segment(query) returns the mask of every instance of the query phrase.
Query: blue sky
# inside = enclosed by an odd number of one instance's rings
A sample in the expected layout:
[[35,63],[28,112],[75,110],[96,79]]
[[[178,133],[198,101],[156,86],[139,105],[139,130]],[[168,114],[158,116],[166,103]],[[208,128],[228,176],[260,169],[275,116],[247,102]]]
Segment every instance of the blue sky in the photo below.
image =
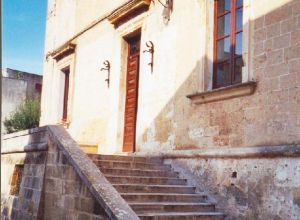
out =
[[47,4],[47,0],[2,0],[2,68],[10,68],[33,73],[42,74],[43,64],[44,44]]

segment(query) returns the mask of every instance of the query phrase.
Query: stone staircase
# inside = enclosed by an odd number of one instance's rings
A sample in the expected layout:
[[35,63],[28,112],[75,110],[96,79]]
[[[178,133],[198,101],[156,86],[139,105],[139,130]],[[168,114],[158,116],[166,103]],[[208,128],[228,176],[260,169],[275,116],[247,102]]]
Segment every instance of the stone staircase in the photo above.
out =
[[224,214],[215,211],[215,205],[206,201],[208,196],[194,192],[196,187],[188,186],[186,179],[180,179],[178,173],[172,170],[171,166],[163,164],[162,158],[151,158],[131,156],[107,155],[103,155],[89,154],[89,156],[99,168],[101,171],[142,220],[186,220],[184,219],[218,220],[225,219]]

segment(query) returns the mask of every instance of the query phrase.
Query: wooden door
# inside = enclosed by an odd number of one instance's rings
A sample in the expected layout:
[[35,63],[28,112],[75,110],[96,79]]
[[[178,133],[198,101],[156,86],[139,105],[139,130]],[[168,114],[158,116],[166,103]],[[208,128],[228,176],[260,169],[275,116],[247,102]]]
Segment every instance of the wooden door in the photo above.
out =
[[124,127],[123,152],[131,152],[135,151],[136,127],[137,112],[138,94],[138,88],[139,70],[140,48],[140,36],[141,35],[128,39],[129,52],[128,57],[126,84],[126,97],[125,106]]

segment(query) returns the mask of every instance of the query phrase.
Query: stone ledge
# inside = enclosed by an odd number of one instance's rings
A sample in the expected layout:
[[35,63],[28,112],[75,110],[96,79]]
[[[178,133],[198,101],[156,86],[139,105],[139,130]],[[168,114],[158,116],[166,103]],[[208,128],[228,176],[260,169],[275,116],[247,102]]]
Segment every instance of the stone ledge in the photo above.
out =
[[146,156],[161,157],[165,159],[197,158],[209,159],[210,158],[238,159],[247,158],[272,158],[281,157],[279,158],[288,157],[300,157],[300,144],[293,145],[268,146],[252,147],[227,148],[198,149],[200,150],[179,150],[167,151],[162,153],[150,152],[138,152],[134,154],[136,155],[143,156],[148,155]]
[[24,147],[20,147],[16,146],[17,147],[2,148],[1,150],[1,154],[7,154],[31,152],[46,151],[48,150],[48,144],[46,142],[42,142],[40,143],[36,143],[25,145]]
[[21,131],[3,135],[2,140],[5,140],[18,137],[21,136],[23,136],[35,133],[41,132],[45,132],[47,131],[47,127],[45,126],[41,127],[39,127],[26,130]]
[[212,102],[229,99],[244,96],[250,95],[254,93],[257,83],[258,82],[251,81],[249,82],[243,83],[220,88],[205,92],[188,95],[186,97],[190,99],[191,99],[194,104],[202,104]]
[[6,154],[19,153],[30,152],[45,151],[48,149],[47,144],[48,137],[47,134],[47,127],[37,127],[39,128],[35,128],[21,131],[5,135],[4,135],[2,139],[1,154]]

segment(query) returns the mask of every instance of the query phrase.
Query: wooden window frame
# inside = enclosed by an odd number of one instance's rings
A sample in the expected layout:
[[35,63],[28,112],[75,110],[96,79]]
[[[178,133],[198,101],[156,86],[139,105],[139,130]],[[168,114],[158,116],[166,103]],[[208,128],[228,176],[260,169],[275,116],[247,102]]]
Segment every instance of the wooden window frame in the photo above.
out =
[[68,104],[69,88],[69,84],[70,72],[70,68],[68,65],[68,67],[62,70],[62,72],[64,75],[64,91],[63,104],[63,108],[62,121],[67,121],[68,117]]
[[[213,42],[214,46],[213,59],[213,89],[232,85],[237,84],[242,82],[242,76],[243,74],[241,72],[241,79],[237,81],[238,80],[235,80],[236,75],[235,68],[235,61],[236,59],[241,57],[243,61],[242,55],[235,55],[236,35],[240,33],[243,33],[243,26],[241,30],[236,30],[236,15],[237,10],[242,9],[243,12],[244,10],[243,8],[244,4],[244,0],[242,5],[236,7],[236,1],[238,0],[230,0],[230,11],[226,11],[221,14],[218,14],[218,1],[220,0],[214,0],[214,25]],[[225,59],[219,62],[217,62],[217,41],[227,38],[225,37],[229,37],[230,43],[230,55],[229,59]],[[228,62],[229,60],[230,81],[229,83],[225,83],[221,85],[217,85],[217,65],[221,63]],[[220,18],[230,13],[230,31],[228,35],[224,35],[220,37],[217,36],[218,32],[218,18]]]

